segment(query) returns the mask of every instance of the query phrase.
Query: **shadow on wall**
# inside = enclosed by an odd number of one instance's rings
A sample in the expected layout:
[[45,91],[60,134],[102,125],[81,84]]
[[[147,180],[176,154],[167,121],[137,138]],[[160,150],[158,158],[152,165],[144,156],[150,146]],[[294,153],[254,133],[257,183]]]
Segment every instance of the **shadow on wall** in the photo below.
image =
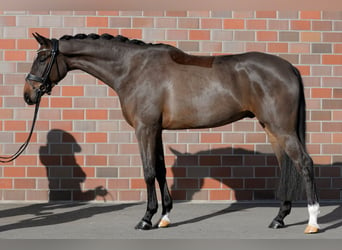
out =
[[[262,153],[239,148],[236,149],[228,147],[226,148],[216,149],[194,153],[182,153],[170,148],[170,150],[178,157],[171,168],[174,181],[171,187],[171,194],[174,199],[182,201],[201,200],[264,201],[272,201],[277,200],[276,196],[280,172],[277,160],[274,154]],[[318,194],[321,200],[326,200],[341,201],[342,197],[342,181],[341,177],[342,169],[342,163],[334,163],[330,165],[314,165]],[[304,191],[301,200],[306,200]]]
[[104,187],[99,186],[92,190],[82,191],[82,184],[86,179],[86,174],[77,163],[75,153],[78,153],[82,151],[80,146],[72,135],[64,130],[54,129],[49,131],[47,138],[47,143],[45,146],[41,146],[39,150],[40,160],[45,166],[48,179],[49,191],[49,201],[89,201],[94,200],[98,195],[104,198],[108,193]]

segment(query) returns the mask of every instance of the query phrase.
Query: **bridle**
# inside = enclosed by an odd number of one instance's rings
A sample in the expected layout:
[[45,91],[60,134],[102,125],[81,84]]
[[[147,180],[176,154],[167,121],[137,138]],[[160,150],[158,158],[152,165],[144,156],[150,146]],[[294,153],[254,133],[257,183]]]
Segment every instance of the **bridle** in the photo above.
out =
[[[58,39],[52,39],[52,46],[51,50],[49,49],[41,49],[37,51],[37,54],[44,51],[51,51],[50,61],[43,72],[42,76],[40,77],[30,73],[27,75],[26,80],[31,86],[32,88],[37,90],[37,96],[35,110],[32,124],[30,132],[25,142],[21,146],[16,153],[11,156],[6,157],[0,156],[0,163],[9,163],[17,158],[21,155],[28,145],[32,136],[37,117],[41,98],[45,93],[50,94],[52,88],[52,84],[50,80],[50,75],[52,67],[56,60],[58,53]],[[30,82],[33,81],[41,83],[38,89]],[[57,70],[58,72],[58,66],[56,63]]]
[[46,93],[50,95],[52,87],[52,84],[50,80],[50,75],[52,67],[55,62],[59,51],[58,48],[58,44],[59,44],[57,39],[51,39],[52,45],[51,50],[49,49],[42,49],[37,51],[37,54],[44,51],[51,51],[50,60],[48,64],[44,70],[42,76],[37,76],[33,74],[29,73],[26,78],[26,81],[30,84],[33,89],[36,89],[31,82],[32,81],[41,83],[41,84],[38,90],[37,88],[38,93],[37,94],[41,96]]

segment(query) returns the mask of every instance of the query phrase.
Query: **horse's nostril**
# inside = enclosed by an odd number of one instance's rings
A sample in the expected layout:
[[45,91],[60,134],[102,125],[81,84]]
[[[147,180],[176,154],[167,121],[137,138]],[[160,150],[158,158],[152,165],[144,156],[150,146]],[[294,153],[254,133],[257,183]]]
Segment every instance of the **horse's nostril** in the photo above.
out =
[[29,94],[25,93],[24,95],[24,99],[26,103],[30,105],[34,104],[30,98]]

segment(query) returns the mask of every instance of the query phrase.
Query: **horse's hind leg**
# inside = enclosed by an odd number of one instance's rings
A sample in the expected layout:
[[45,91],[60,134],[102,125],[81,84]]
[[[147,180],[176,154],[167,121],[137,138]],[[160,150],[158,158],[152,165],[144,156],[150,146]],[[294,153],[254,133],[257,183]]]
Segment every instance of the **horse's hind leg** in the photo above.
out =
[[[317,219],[319,212],[319,204],[314,181],[313,162],[306,150],[304,146],[300,141],[296,133],[290,134],[277,136],[278,141],[280,145],[284,150],[299,172],[300,172],[304,179],[305,188],[307,197],[309,214],[309,222],[307,227],[304,233],[314,233],[318,232],[319,228],[317,223]],[[300,190],[297,191],[300,192]]]
[[[279,190],[278,192],[278,196],[281,200],[280,208],[278,214],[272,221],[269,226],[269,228],[277,229],[282,228],[285,226],[284,219],[286,216],[290,214],[292,206],[292,197],[285,196],[280,194]],[[287,159],[288,158],[284,151],[280,146],[278,143],[276,138],[266,129],[265,129],[268,135],[278,162],[280,169],[282,170],[285,168],[290,168],[289,163]],[[288,183],[280,183],[279,185],[279,189],[282,189],[287,188],[286,185]],[[281,172],[282,174],[281,178],[284,178],[283,173],[284,172]]]

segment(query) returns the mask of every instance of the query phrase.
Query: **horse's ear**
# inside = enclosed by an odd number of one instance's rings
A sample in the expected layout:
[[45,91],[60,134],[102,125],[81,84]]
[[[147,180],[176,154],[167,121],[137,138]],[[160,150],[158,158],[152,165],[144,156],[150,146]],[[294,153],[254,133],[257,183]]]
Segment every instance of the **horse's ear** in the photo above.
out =
[[48,40],[50,39],[48,39],[36,32],[37,33],[32,33],[33,36],[37,41],[40,45],[46,45],[48,44]]
[[170,147],[169,146],[170,151],[175,155],[177,156],[184,155],[184,154]]

